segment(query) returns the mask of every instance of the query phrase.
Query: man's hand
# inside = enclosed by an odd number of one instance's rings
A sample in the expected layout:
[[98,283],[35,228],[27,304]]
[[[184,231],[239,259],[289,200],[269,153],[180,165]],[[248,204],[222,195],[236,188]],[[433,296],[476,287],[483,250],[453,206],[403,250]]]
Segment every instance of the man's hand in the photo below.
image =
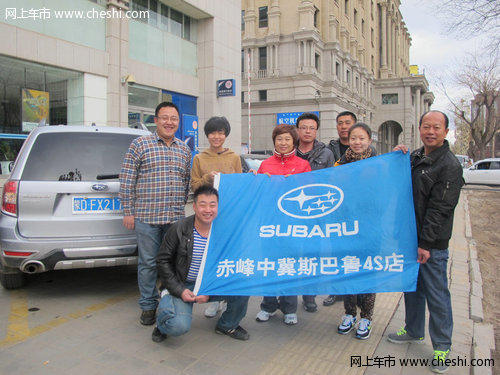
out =
[[201,296],[196,296],[195,299],[196,302],[201,304],[202,303],[207,303],[209,299],[209,296],[203,295]]
[[430,251],[419,247],[418,249],[417,258],[417,262],[421,264],[425,264],[430,257]]
[[402,144],[395,146],[393,150],[394,151],[402,151],[405,155],[408,151],[408,149],[406,145]]
[[182,293],[181,295],[181,299],[185,302],[189,303],[189,302],[193,303],[196,302],[196,297],[194,293],[190,290],[189,289],[185,289]]
[[134,216],[132,215],[128,216],[124,216],[123,219],[123,225],[126,229],[133,230],[134,230],[135,224],[134,220],[135,220]]

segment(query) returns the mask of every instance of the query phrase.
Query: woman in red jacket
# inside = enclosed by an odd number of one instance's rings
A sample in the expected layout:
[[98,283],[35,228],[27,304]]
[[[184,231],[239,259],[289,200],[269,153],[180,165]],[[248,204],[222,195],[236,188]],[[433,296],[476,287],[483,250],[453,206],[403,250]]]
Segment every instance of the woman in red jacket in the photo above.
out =
[[272,137],[274,145],[274,154],[270,157],[262,162],[257,173],[263,173],[269,175],[283,175],[288,176],[292,174],[296,174],[311,171],[311,167],[307,161],[295,155],[296,149],[298,142],[298,135],[295,127],[291,125],[279,125],[273,130]]
[[[282,175],[286,176],[311,171],[311,167],[307,161],[295,155],[296,147],[298,143],[298,135],[295,127],[290,125],[279,125],[273,130],[272,137],[274,145],[274,155],[263,161],[257,173],[263,173],[269,175]],[[256,319],[259,322],[264,322],[269,320],[270,316],[274,315],[279,308],[284,314],[284,323],[288,325],[293,325],[298,323],[297,314],[297,296],[281,296],[279,297],[264,297],[261,306],[261,311],[257,314]]]

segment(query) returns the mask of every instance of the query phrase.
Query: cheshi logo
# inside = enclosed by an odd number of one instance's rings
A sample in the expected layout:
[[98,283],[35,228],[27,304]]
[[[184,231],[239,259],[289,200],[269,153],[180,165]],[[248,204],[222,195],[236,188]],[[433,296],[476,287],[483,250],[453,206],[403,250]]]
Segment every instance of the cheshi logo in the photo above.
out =
[[307,219],[311,219],[324,216],[336,210],[341,204],[345,195],[342,190],[336,186],[325,184],[309,184],[293,189],[282,195],[278,201],[278,208],[285,214],[294,218]]

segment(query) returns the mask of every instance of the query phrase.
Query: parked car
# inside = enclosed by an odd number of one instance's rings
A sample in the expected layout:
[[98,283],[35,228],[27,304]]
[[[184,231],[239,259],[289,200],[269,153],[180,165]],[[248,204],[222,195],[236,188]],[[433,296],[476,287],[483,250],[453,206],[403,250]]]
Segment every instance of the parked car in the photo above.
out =
[[464,169],[463,174],[464,179],[466,184],[483,184],[500,185],[500,158],[490,158],[488,159],[480,160],[472,165],[471,167]]
[[457,155],[459,154],[455,155],[459,161],[462,166],[462,168],[465,168],[471,165],[473,161],[466,155]]
[[119,188],[118,176],[124,156],[132,140],[149,132],[145,130],[113,127],[78,126],[46,126],[34,129],[26,140],[15,162],[9,180],[4,184],[0,217],[0,282],[5,289],[13,289],[23,287],[26,273],[37,273],[52,270],[117,266],[137,263],[137,250],[135,233],[124,228],[122,224],[123,214],[118,196]]
[[242,171],[243,173],[247,173],[250,169],[252,169],[256,171],[258,170],[262,161],[270,157],[270,155],[258,154],[241,154],[240,156],[242,167]]

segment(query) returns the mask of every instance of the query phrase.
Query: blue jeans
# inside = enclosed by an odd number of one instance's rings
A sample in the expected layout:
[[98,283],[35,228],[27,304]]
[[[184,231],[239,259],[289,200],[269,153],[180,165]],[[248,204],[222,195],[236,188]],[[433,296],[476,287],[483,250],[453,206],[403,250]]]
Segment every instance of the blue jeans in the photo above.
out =
[[[160,301],[157,314],[157,328],[164,334],[172,336],[179,336],[189,332],[191,327],[193,303],[186,303],[180,298],[170,295],[165,295]],[[211,296],[209,302],[227,300],[227,309],[221,316],[217,323],[217,327],[226,330],[237,328],[241,320],[245,317],[247,309],[249,296]],[[195,283],[186,283],[186,288],[193,290]]]
[[156,286],[157,278],[157,255],[164,236],[171,224],[152,225],[144,223],[135,219],[135,229],[137,238],[138,250],[138,283],[140,294],[139,305],[142,310],[155,310],[158,305],[159,294]]
[[406,330],[409,335],[415,338],[425,337],[425,309],[427,301],[429,312],[429,332],[434,350],[441,350],[445,351],[451,348],[451,340],[453,328],[453,320],[450,293],[448,287],[447,271],[448,249],[444,250],[432,249],[430,251],[431,255],[426,264],[420,264],[416,292],[405,292],[405,316]]

